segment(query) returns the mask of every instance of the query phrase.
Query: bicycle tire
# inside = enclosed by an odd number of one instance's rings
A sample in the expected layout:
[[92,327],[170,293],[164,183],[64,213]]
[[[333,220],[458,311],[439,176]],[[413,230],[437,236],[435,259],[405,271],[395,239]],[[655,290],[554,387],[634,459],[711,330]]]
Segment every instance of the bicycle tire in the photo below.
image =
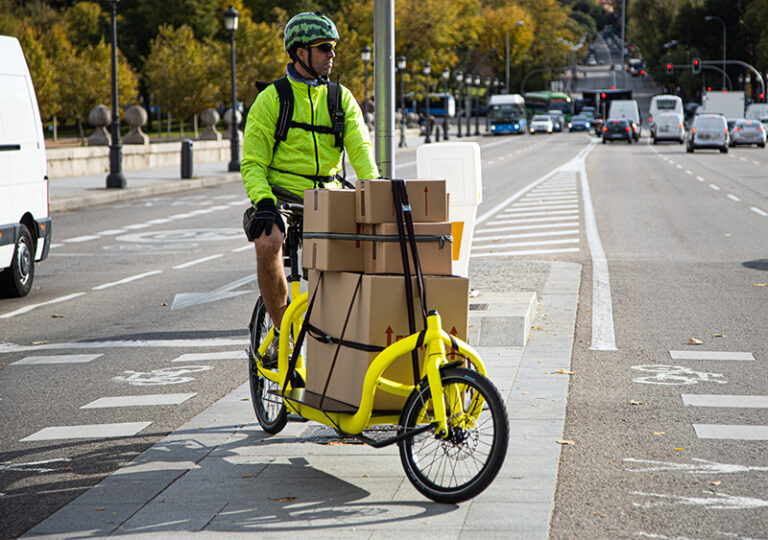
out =
[[[254,308],[249,326],[250,339],[249,344],[249,375],[251,396],[254,410],[259,423],[264,431],[271,434],[276,434],[284,428],[287,422],[287,413],[283,400],[269,391],[279,390],[279,384],[260,375],[257,369],[257,360],[255,354],[270,328],[270,320],[263,300],[260,295]],[[276,367],[276,357],[272,366],[267,363],[266,367]]]
[[[458,503],[474,497],[487,488],[497,475],[504,461],[508,445],[509,426],[506,408],[498,390],[486,377],[465,368],[451,368],[441,372],[443,386],[457,384],[463,399],[462,409],[466,414],[469,404],[478,405],[472,398],[479,395],[485,401],[476,423],[468,429],[459,426],[456,415],[448,419],[449,435],[446,439],[436,436],[434,429],[398,442],[402,465],[409,480],[418,491],[430,499],[442,503]],[[401,416],[401,430],[405,431],[433,421],[429,384],[421,384],[409,397]]]

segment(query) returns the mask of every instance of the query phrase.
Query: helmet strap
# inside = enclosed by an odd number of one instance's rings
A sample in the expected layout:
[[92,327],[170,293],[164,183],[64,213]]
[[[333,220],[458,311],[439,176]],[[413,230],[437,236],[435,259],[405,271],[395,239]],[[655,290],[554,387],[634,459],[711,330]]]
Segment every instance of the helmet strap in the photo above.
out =
[[312,47],[304,47],[307,48],[308,54],[309,66],[303,61],[299,57],[295,52],[288,55],[295,61],[299,63],[311,76],[317,80],[322,84],[326,84],[328,82],[328,78],[320,75],[311,67],[311,54]]

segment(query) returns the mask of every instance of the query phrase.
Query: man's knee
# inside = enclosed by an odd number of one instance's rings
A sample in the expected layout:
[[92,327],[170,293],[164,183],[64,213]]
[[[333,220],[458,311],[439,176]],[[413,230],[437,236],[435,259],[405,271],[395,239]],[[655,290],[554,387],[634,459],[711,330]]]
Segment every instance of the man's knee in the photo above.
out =
[[282,246],[282,235],[273,231],[273,234],[269,235],[263,234],[254,240],[255,247],[257,252],[257,257],[262,258],[269,258],[278,257],[280,254]]

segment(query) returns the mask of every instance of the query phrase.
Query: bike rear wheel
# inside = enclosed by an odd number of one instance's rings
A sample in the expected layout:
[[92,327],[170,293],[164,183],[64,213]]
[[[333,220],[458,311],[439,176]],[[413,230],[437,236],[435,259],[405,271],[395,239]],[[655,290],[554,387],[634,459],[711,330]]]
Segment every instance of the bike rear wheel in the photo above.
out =
[[[442,383],[446,391],[451,384],[456,392],[445,392],[443,400],[449,415],[448,421],[449,437],[443,438],[436,435],[434,428],[418,435],[403,440],[398,443],[401,461],[407,476],[416,489],[428,498],[440,503],[458,503],[474,497],[486,489],[496,476],[504,461],[509,439],[509,424],[505,405],[497,389],[489,380],[478,373],[464,368],[446,369],[441,375]],[[434,409],[429,385],[423,384],[410,395],[401,417],[401,429],[405,431],[434,422]]]
[[[272,434],[278,433],[286,426],[287,416],[285,405],[281,398],[270,392],[279,390],[279,384],[266,378],[259,374],[257,367],[258,360],[256,354],[260,346],[271,327],[271,322],[264,303],[260,295],[254,308],[249,326],[250,333],[249,360],[250,389],[254,410],[260,425],[265,432]],[[277,353],[278,347],[277,340],[273,340],[263,359],[262,365],[268,369],[277,369]]]

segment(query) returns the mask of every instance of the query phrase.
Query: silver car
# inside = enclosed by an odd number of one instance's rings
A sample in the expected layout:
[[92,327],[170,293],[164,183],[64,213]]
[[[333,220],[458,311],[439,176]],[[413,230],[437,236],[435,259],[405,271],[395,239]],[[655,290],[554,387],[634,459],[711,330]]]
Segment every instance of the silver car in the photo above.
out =
[[698,149],[707,148],[720,150],[721,153],[728,153],[729,133],[726,118],[720,114],[714,114],[706,113],[704,114],[697,114],[694,118],[687,141],[687,152],[691,153]]
[[738,119],[731,132],[730,145],[732,147],[739,145],[748,145],[755,144],[762,148],[766,147],[766,132],[762,124],[759,120],[751,119]]
[[529,125],[529,130],[531,134],[538,133],[545,133],[552,134],[554,129],[553,121],[550,116],[546,115],[535,115],[532,119]]

